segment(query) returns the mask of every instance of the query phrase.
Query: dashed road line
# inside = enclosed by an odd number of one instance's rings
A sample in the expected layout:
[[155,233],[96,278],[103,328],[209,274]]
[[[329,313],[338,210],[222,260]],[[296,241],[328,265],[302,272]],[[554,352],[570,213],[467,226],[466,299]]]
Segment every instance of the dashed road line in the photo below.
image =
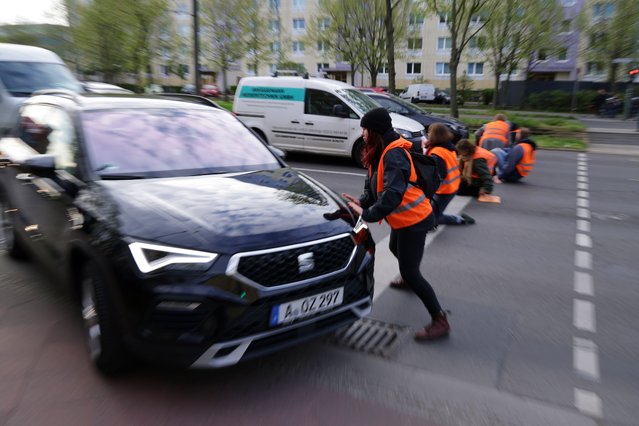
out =
[[592,277],[589,273],[579,271],[575,271],[574,276],[574,291],[581,295],[590,297],[594,296],[594,287]]
[[587,248],[592,248],[592,241],[590,236],[586,234],[581,233],[577,233],[579,234],[576,234],[576,245]]
[[573,340],[573,363],[575,367],[575,372],[583,377],[596,382],[600,382],[600,377],[598,355],[598,349],[596,344],[590,340],[576,337]]
[[578,330],[595,333],[596,331],[595,312],[595,308],[593,303],[589,301],[577,299],[573,299],[573,324]]
[[575,253],[575,266],[582,269],[592,269],[592,258],[591,253],[584,251],[580,250],[576,250]]

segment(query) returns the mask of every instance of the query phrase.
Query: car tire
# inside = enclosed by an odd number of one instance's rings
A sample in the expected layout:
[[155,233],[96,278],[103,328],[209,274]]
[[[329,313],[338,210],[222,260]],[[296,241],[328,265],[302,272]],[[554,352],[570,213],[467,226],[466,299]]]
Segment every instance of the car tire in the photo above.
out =
[[356,165],[361,168],[365,168],[363,162],[362,157],[363,153],[364,143],[363,139],[359,138],[355,143],[353,147],[352,154],[352,158]]
[[23,259],[27,258],[27,253],[21,241],[16,233],[15,227],[13,221],[9,212],[9,208],[7,203],[3,201],[0,201],[0,224],[2,235],[4,238],[4,245],[9,255],[10,256],[15,259]]
[[95,261],[88,261],[83,264],[79,279],[81,311],[85,329],[85,337],[90,356],[94,364],[100,373],[107,376],[113,376],[126,370],[130,363],[130,358],[124,347],[121,330],[117,320],[117,316],[105,275]]
[[414,104],[417,104],[418,102],[419,101],[415,98],[411,98],[410,102]]

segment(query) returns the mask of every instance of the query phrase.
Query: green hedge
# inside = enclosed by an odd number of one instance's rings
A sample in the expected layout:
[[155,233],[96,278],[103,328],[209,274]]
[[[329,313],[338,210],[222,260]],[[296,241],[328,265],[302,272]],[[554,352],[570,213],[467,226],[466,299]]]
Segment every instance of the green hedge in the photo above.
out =
[[[527,108],[543,110],[560,111],[571,111],[572,93],[560,90],[553,90],[551,91],[544,91],[531,94],[527,97],[526,104]],[[578,112],[588,112],[597,94],[596,90],[583,90],[577,92],[577,103],[576,107]]]

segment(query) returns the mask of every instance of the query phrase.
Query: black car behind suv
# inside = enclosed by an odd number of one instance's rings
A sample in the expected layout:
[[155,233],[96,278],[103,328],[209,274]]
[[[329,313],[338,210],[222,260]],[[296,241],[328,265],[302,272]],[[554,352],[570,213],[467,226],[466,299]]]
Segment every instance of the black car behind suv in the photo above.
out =
[[424,126],[426,130],[432,123],[440,123],[444,124],[449,128],[453,135],[453,142],[455,143],[461,139],[468,138],[469,134],[468,127],[463,123],[451,117],[440,115],[436,115],[426,111],[394,95],[383,93],[365,93],[372,99],[390,112],[401,114],[418,122]]
[[341,197],[309,177],[290,168],[229,112],[210,106],[166,98],[82,96],[60,91],[36,94],[24,103],[13,138],[1,139],[0,192],[2,223],[8,253],[17,258],[29,254],[41,260],[77,297],[84,322],[90,355],[102,373],[113,373],[130,364],[131,355],[180,366],[222,367],[321,335],[357,320],[372,309],[374,246],[368,229],[353,217]]

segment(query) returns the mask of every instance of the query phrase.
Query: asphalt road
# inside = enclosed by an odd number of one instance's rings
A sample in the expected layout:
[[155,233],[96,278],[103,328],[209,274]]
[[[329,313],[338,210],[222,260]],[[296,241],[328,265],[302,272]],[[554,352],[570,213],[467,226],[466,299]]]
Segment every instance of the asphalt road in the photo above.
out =
[[[66,296],[48,284],[46,275],[36,266],[0,257],[0,424],[154,424],[321,425],[330,424],[403,425],[634,425],[639,417],[639,279],[639,211],[637,207],[639,165],[636,157],[541,151],[534,172],[523,184],[498,186],[495,192],[504,198],[501,205],[470,202],[464,210],[478,221],[472,226],[443,228],[428,246],[421,268],[445,307],[451,311],[452,335],[444,341],[428,344],[414,342],[410,334],[429,321],[425,310],[413,293],[387,289],[377,295],[371,318],[397,331],[397,342],[382,357],[321,340],[231,368],[217,371],[165,371],[148,366],[117,380],[104,380],[90,367],[83,347],[81,325]],[[361,193],[364,173],[345,159],[291,155],[288,162],[339,192]],[[378,245],[378,266],[392,264],[392,259],[381,259],[389,230],[385,224],[371,226]]]

